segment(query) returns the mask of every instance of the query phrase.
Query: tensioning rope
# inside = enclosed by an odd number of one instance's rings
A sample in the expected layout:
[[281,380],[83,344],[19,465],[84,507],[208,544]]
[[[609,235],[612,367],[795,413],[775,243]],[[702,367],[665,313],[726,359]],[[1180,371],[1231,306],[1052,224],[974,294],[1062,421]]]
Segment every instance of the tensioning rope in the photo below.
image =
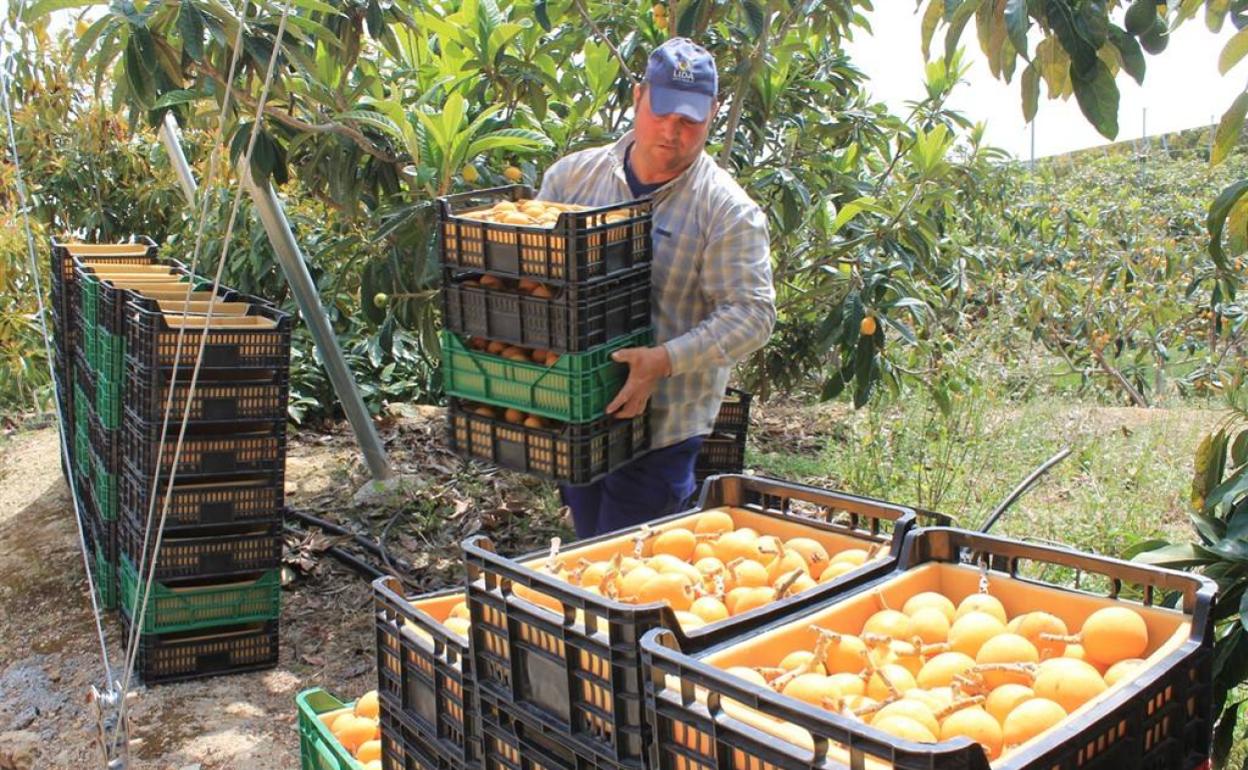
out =
[[[15,180],[24,227],[30,273],[35,285],[35,294],[38,305],[38,317],[44,345],[46,361],[55,397],[61,456],[70,481],[70,493],[93,613],[104,669],[106,687],[112,687],[113,681],[97,596],[78,497],[73,463],[69,453],[67,431],[61,407],[65,396],[57,379],[47,320],[47,309],[44,301],[32,229],[30,223],[30,208],[16,137],[9,94],[9,80],[6,61],[7,57],[3,36],[0,34],[0,80],[3,86],[0,90],[7,125],[9,150],[14,164]],[[53,269],[61,269],[57,264]]]
[[[144,520],[144,533],[136,570],[141,580],[147,568],[147,555],[152,523],[157,505],[160,475],[166,442],[186,333],[186,325],[182,323],[179,327],[159,437],[158,448]],[[195,285],[193,277],[196,273],[204,236],[211,190],[217,174],[226,118],[231,105],[233,89],[227,85],[223,97],[209,161],[209,167],[196,217],[196,237],[189,266],[192,279],[188,279],[186,293],[183,299],[183,309],[187,310]],[[241,54],[245,21],[251,0],[244,0],[227,76],[227,84],[232,83]],[[131,646],[137,644],[140,626],[137,624],[130,628],[125,648],[127,661],[129,660]],[[146,607],[147,593],[142,594],[142,604]],[[153,572],[155,567],[153,554]]]
[[[219,290],[234,227],[244,191],[243,175],[250,173],[252,157],[263,121],[264,111],[282,44],[292,1],[288,0],[284,5],[257,105],[255,118],[246,149],[240,162],[238,185],[232,204],[212,285],[214,298]],[[202,364],[216,299],[209,302],[185,404],[160,519],[153,548],[152,568],[148,574],[142,595],[144,599],[137,613],[134,629],[142,627],[146,611],[146,599],[150,594],[155,572],[155,566],[172,497],[173,488],[182,451],[191,408]],[[122,693],[127,692],[138,649],[138,644],[130,644],[127,651],[127,662],[122,685]],[[124,724],[127,701],[122,698],[120,725]],[[232,83],[226,83],[227,89],[232,88]],[[132,641],[137,641],[137,635],[132,635]]]

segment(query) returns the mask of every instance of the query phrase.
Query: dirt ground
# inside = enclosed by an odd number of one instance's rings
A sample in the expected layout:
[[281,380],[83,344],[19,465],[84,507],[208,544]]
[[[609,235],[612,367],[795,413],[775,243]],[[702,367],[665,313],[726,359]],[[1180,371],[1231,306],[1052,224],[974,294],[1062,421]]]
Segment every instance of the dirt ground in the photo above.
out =
[[[0,434],[0,614],[0,701],[0,770],[100,767],[88,690],[105,678],[70,498],[59,467],[55,430],[45,428]],[[300,765],[294,698],[303,688],[324,686],[347,700],[376,686],[370,583],[319,552],[325,539],[286,538],[290,583],[284,591],[279,665],[272,670],[148,688],[133,684],[131,767],[179,770],[292,770]],[[459,581],[457,544],[472,533],[487,532],[501,552],[520,553],[539,547],[555,534],[568,535],[548,487],[518,475],[465,467],[443,447],[444,417],[439,409],[414,408],[380,426],[394,466],[409,480],[399,491],[355,505],[351,496],[366,480],[349,431],[340,425],[323,434],[307,430],[292,437],[287,466],[287,504],[353,526],[360,532],[386,538],[393,555],[408,562],[413,593]],[[821,407],[819,411],[769,410],[752,421],[756,444],[767,450],[808,451],[804,442],[835,439],[837,414]],[[108,657],[116,678],[124,671],[122,631],[115,612],[102,614]],[[1133,415],[1099,412],[1113,424],[1129,422]]]

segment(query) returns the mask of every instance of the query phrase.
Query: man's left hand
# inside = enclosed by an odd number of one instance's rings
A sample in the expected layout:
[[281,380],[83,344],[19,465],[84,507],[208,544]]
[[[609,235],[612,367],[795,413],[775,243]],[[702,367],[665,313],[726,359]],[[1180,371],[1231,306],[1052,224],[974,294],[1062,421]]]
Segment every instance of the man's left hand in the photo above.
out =
[[625,363],[629,365],[629,375],[623,387],[612,402],[606,408],[606,412],[622,419],[630,419],[642,413],[657,386],[658,381],[670,375],[671,369],[669,357],[665,346],[649,347],[623,348],[611,354],[614,361]]

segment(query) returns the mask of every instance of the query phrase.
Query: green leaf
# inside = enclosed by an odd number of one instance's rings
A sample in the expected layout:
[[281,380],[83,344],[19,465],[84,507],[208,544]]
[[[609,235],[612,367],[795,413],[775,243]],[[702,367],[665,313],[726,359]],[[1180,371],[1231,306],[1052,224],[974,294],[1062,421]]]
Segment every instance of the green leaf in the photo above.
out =
[[293,6],[307,10],[324,13],[331,17],[344,15],[341,9],[321,0],[288,0]]
[[1208,0],[1206,7],[1206,25],[1210,32],[1216,33],[1220,32],[1226,17],[1230,9],[1230,0]]
[[1022,109],[1025,122],[1029,123],[1034,120],[1038,107],[1040,76],[1035,64],[1029,64],[1023,73],[1021,79]]
[[110,37],[119,27],[121,23],[108,14],[95,21],[79,39],[74,44],[70,65],[70,69],[76,69],[101,37]]
[[1140,554],[1145,552],[1152,551],[1171,544],[1169,541],[1162,539],[1148,539],[1133,544],[1125,549],[1122,554],[1122,558],[1129,560],[1133,559]]
[[861,408],[867,404],[872,389],[878,376],[878,370],[875,364],[875,346],[871,337],[860,337],[855,354],[855,378],[854,404],[855,408]]
[[337,114],[336,119],[360,123],[376,129],[396,139],[401,142],[405,141],[405,135],[403,130],[394,120],[380,113],[369,110],[352,110]]
[[1241,598],[1239,611],[1240,617],[1240,624],[1248,631],[1248,591]]
[[1104,0],[1081,0],[1075,19],[1075,30],[1091,50],[1097,51],[1108,42],[1109,30],[1108,14]]
[[698,18],[702,11],[702,6],[705,0],[688,0],[682,4],[677,19],[677,36],[688,37],[692,36],[696,26]]
[[[1236,730],[1238,726],[1238,714],[1243,702],[1237,702],[1226,707],[1219,718],[1212,737],[1212,755],[1217,767],[1222,767],[1234,741]],[[1248,622],[1248,616],[1244,616],[1243,622]]]
[[1133,560],[1138,562],[1177,569],[1203,566],[1221,561],[1220,557],[1199,545],[1188,543],[1181,543],[1167,546],[1138,554]]
[[1220,516],[1228,515],[1232,506],[1238,502],[1248,491],[1248,469],[1241,469],[1220,483],[1210,492],[1206,502],[1206,509]]
[[1248,27],[1236,33],[1226,44],[1220,53],[1218,66],[1221,74],[1225,75],[1248,54]]
[[1245,118],[1248,113],[1248,92],[1243,92],[1235,100],[1221,118],[1215,136],[1214,146],[1210,159],[1211,165],[1217,165],[1227,158],[1231,151],[1239,142]]
[[765,33],[767,27],[766,20],[766,10],[764,6],[756,0],[740,0],[750,34],[756,39]]
[[550,32],[553,28],[549,17],[548,4],[547,0],[537,0],[534,4],[534,13],[539,25],[546,32]]
[[1106,139],[1115,139],[1118,131],[1119,92],[1112,76],[1105,64],[1098,59],[1093,67],[1086,71],[1081,70],[1072,63],[1071,72],[1072,82],[1077,100],[1084,115]]
[[539,132],[526,129],[501,129],[483,136],[473,141],[468,147],[468,156],[473,157],[481,153],[497,149],[516,149],[525,148],[548,147],[552,145],[549,139]]
[[1236,466],[1240,466],[1248,463],[1248,428],[1239,432],[1232,443],[1231,454],[1232,463]]
[[1006,0],[1004,15],[1009,38],[1016,52],[1028,60],[1027,35],[1030,24],[1028,13],[1027,0]]
[[1146,68],[1146,60],[1137,40],[1116,26],[1111,28],[1110,36],[1121,57],[1123,67],[1126,71],[1137,83],[1142,84],[1145,76]]
[[178,27],[182,40],[182,51],[194,61],[204,61],[204,45],[205,17],[191,0],[184,0],[179,7],[178,20]]
[[957,52],[961,37],[966,26],[985,0],[964,0],[953,13],[949,21],[945,39],[945,55],[944,59],[946,66],[951,64]]
[[42,17],[56,11],[98,4],[95,0],[41,0],[32,5],[21,14],[21,18],[30,23],[38,20]]
[[1216,266],[1223,270],[1228,270],[1227,259],[1222,246],[1222,234],[1227,217],[1234,206],[1248,190],[1248,180],[1240,180],[1224,189],[1210,207],[1207,217],[1207,228],[1210,237],[1208,251]]
[[209,98],[209,94],[194,90],[180,89],[167,92],[160,97],[152,106],[152,110],[158,110],[181,104],[194,103],[204,99]]
[[922,20],[921,33],[921,45],[924,61],[930,60],[930,44],[935,31],[944,16],[945,4],[944,0],[931,0]]

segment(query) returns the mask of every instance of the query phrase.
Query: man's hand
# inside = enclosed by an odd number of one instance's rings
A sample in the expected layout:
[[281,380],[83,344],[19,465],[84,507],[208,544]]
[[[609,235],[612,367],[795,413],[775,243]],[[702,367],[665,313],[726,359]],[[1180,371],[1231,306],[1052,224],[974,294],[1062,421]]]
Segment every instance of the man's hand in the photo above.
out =
[[606,412],[622,419],[630,419],[642,413],[660,380],[670,375],[671,367],[666,348],[662,346],[648,347],[624,348],[616,351],[611,355],[614,361],[626,363],[629,367],[629,375],[624,385],[613,401],[606,408]]

